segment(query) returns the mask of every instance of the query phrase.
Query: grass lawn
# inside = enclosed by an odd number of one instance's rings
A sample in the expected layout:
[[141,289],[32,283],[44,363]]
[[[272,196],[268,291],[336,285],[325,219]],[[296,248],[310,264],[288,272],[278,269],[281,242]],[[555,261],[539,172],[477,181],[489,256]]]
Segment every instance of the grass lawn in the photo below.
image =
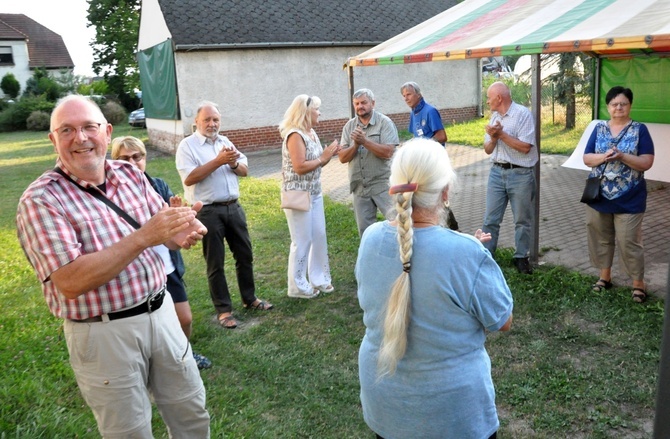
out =
[[[363,421],[358,396],[357,351],[364,332],[353,273],[359,239],[350,207],[326,200],[326,215],[334,293],[307,302],[286,298],[286,263],[290,239],[284,215],[279,207],[279,186],[276,181],[243,178],[241,193],[254,245],[257,295],[274,303],[276,309],[266,314],[243,311],[230,261],[226,266],[240,327],[234,331],[217,328],[206,284],[205,268],[200,246],[183,252],[187,267],[186,280],[194,316],[193,346],[213,361],[214,367],[201,373],[207,390],[213,438],[374,438]],[[642,305],[633,305],[625,288],[592,294],[589,286],[595,279],[558,267],[542,266],[531,276],[520,276],[511,265],[512,252],[504,248],[496,254],[515,298],[514,324],[510,333],[491,334],[487,341],[497,393],[502,438],[647,438],[652,432],[663,310],[662,302],[653,299]],[[0,301],[2,308],[0,351],[0,438],[98,438],[94,418],[79,394],[69,363],[60,322],[49,313],[38,283],[19,246],[13,222],[18,199],[29,183],[56,161],[45,133],[0,133],[0,188],[5,204],[0,213]],[[152,175],[165,178],[176,192],[182,192],[172,156],[152,159],[147,168]],[[166,437],[165,427],[155,412],[154,427],[155,437]],[[146,138],[146,131],[121,127],[114,135],[131,134]],[[460,138],[455,126],[447,129],[451,143]]]

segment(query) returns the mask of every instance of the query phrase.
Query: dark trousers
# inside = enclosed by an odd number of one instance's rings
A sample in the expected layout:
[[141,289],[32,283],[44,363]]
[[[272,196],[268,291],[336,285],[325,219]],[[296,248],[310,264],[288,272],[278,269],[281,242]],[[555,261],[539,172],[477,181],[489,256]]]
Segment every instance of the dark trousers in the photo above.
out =
[[219,314],[232,311],[232,304],[224,270],[225,256],[225,249],[224,238],[233,255],[235,262],[237,280],[243,304],[252,304],[256,299],[253,272],[253,258],[251,241],[248,231],[245,212],[240,204],[236,202],[227,206],[217,205],[205,205],[197,215],[197,217],[209,231],[203,238],[203,254],[206,261],[209,289],[213,304]]

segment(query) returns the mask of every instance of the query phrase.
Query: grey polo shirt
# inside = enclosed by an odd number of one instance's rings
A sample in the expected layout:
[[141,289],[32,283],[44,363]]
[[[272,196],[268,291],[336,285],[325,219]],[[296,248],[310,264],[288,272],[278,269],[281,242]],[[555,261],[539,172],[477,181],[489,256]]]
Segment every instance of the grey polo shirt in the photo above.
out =
[[[379,158],[362,146],[358,146],[358,151],[348,165],[348,170],[351,192],[358,196],[368,197],[388,190],[389,185],[390,167],[391,160]],[[361,127],[367,138],[377,143],[399,145],[398,133],[395,125],[391,119],[383,114],[374,110],[368,125],[363,125],[357,116],[350,120],[344,126],[340,143],[343,148],[348,148],[354,143],[351,139],[351,134],[357,126]]]

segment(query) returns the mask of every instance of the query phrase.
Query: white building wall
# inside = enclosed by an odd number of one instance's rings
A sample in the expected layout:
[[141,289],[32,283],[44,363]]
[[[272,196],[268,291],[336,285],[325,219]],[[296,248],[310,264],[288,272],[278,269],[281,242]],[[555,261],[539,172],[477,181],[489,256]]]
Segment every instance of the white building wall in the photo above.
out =
[[[185,133],[189,133],[198,104],[205,99],[216,102],[222,108],[222,130],[243,129],[278,124],[294,97],[299,94],[318,95],[322,101],[322,120],[348,118],[350,108],[347,71],[343,67],[349,57],[363,52],[368,48],[359,46],[336,48],[261,49],[176,52],[176,66],[181,115]],[[354,88],[371,88],[375,95],[377,109],[384,113],[400,113],[409,111],[400,94],[400,86],[411,79],[419,84],[427,101],[439,108],[477,107],[480,94],[477,71],[479,67],[478,60],[457,61],[354,68]]]
[[[24,92],[27,80],[33,75],[29,68],[29,60],[27,44],[23,41],[0,41],[0,46],[8,47],[12,47],[12,52],[14,64],[13,66],[0,66],[0,79],[6,74],[10,72],[14,75],[21,85],[20,94]],[[0,89],[0,96],[4,97],[4,93]]]

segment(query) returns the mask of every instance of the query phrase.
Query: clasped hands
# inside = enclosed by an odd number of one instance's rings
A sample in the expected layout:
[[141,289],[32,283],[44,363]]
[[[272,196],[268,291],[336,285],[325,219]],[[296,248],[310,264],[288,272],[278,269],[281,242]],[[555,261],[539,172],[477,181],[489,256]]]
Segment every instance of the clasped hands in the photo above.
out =
[[485,129],[487,134],[494,140],[498,140],[501,136],[503,132],[503,127],[498,119],[493,125],[486,125]]
[[617,146],[613,146],[605,153],[605,157],[604,161],[605,163],[614,161],[621,160],[624,153],[618,150]]
[[232,166],[236,163],[240,156],[240,152],[233,148],[229,148],[223,147],[218,154],[219,163],[222,165],[226,165]]
[[366,137],[365,133],[363,131],[360,127],[356,127],[352,133],[351,132],[351,137],[352,143],[356,146],[363,145],[365,141]]
[[[184,249],[188,249],[202,239],[207,232],[207,229],[196,217],[197,212],[199,212],[203,205],[199,200],[191,207],[184,206],[180,200],[181,207],[169,207],[166,203],[162,209],[147,222],[139,231],[143,233],[148,244],[147,247],[153,246],[161,244],[165,244],[170,248],[177,246]],[[170,240],[174,245],[169,245]],[[176,205],[178,200],[174,200]]]

